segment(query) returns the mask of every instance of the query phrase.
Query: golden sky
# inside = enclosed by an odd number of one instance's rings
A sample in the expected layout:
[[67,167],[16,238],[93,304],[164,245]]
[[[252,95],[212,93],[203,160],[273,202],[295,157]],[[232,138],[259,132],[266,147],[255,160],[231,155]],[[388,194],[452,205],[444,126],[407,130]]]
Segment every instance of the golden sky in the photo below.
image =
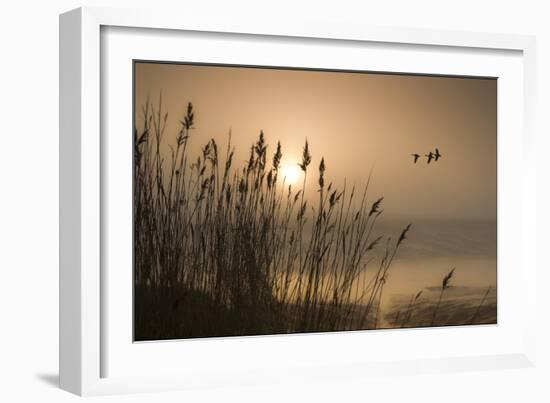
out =
[[[260,130],[264,131],[272,153],[278,140],[282,142],[284,164],[293,167],[299,162],[304,140],[308,139],[313,157],[310,182],[312,190],[316,182],[316,170],[322,156],[327,164],[326,181],[341,187],[344,179],[361,187],[366,182],[369,171],[373,169],[372,197],[385,196],[384,207],[386,215],[395,218],[449,220],[496,220],[496,210],[497,80],[466,78],[339,72],[146,63],[135,63],[135,90],[136,124],[141,127],[141,108],[148,96],[157,105],[161,89],[164,106],[169,115],[165,139],[174,142],[188,102],[192,102],[195,108],[195,127],[191,140],[191,146],[195,153],[212,137],[224,151],[230,129],[237,163],[246,160],[250,146],[256,139]],[[425,157],[414,166],[410,153],[425,154],[438,147],[443,156],[438,162],[427,165]]]

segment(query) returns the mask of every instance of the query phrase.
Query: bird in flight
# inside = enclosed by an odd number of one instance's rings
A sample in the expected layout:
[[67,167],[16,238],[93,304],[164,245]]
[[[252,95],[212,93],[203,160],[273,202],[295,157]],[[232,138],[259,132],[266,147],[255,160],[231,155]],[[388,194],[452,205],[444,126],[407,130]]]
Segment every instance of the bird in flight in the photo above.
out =
[[438,160],[442,155],[440,153],[438,148],[436,148],[435,151],[434,157],[435,161],[439,161]]
[[434,160],[435,154],[431,152],[428,152],[430,153],[425,155],[427,158],[427,164],[430,164],[432,160],[433,158]]
[[415,165],[416,164],[418,159],[419,159],[420,155],[415,153],[410,155],[413,156],[414,160]]

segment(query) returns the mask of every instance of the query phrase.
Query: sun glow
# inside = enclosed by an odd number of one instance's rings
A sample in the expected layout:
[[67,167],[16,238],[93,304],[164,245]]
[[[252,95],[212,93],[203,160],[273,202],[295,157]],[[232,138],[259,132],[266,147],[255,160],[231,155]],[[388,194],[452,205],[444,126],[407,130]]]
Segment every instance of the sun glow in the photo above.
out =
[[297,164],[287,164],[282,167],[282,168],[281,172],[286,184],[288,184],[292,185],[297,183],[300,178],[301,174],[301,172]]

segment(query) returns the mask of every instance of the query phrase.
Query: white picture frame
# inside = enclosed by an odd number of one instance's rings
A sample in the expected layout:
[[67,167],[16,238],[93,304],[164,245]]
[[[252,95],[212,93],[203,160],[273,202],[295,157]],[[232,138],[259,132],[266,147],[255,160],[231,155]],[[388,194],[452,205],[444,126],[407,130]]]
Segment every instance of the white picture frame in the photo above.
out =
[[[184,22],[174,13],[145,10],[121,10],[97,8],[81,8],[61,15],[60,20],[60,384],[62,388],[80,395],[110,394],[219,386],[302,381],[307,379],[330,380],[384,373],[388,375],[533,366],[535,362],[535,322],[528,312],[534,312],[536,283],[535,244],[526,235],[536,232],[534,162],[529,158],[534,147],[535,40],[528,36],[360,26],[318,21],[265,21],[192,19]],[[144,36],[155,31],[157,41],[178,41],[178,34],[192,33],[195,38],[216,33],[216,38],[253,38],[255,44],[299,41],[300,46],[317,40],[336,51],[347,44],[410,47],[419,52],[434,51],[450,52],[455,61],[467,55],[512,54],[510,69],[501,71],[510,75],[510,93],[519,95],[505,110],[507,118],[499,122],[499,238],[503,227],[521,232],[521,243],[512,251],[510,240],[499,239],[499,264],[515,266],[515,272],[505,270],[504,278],[499,274],[499,325],[474,329],[424,329],[420,331],[356,332],[346,334],[251,337],[198,341],[150,343],[136,345],[108,319],[114,316],[117,324],[131,322],[124,305],[112,305],[108,290],[125,280],[110,277],[103,271],[107,265],[102,208],[110,201],[104,190],[111,174],[104,147],[118,147],[101,133],[109,133],[111,123],[105,121],[105,104],[119,98],[104,98],[115,85],[112,80],[104,80],[105,57],[110,57],[103,34],[113,27],[117,27],[109,46],[122,46],[124,38],[140,29]],[[398,348],[392,357],[366,356],[353,351],[368,339],[380,344],[384,355],[384,344],[411,342],[411,346],[436,345],[439,340],[463,340],[463,348],[427,351],[407,356]],[[442,73],[436,59],[427,57],[427,63],[419,71],[432,74]],[[522,153],[521,167],[512,171],[505,163],[513,152]],[[262,58],[261,53],[246,52],[247,44],[244,40],[240,60],[252,62]],[[482,75],[484,61],[458,70],[463,74]],[[519,302],[515,314],[503,298],[512,294],[506,290],[514,290]],[[304,352],[286,358],[279,352],[288,349]],[[330,353],[332,346],[346,345],[338,356]],[[500,341],[490,351],[487,347],[491,339]],[[164,362],[165,371],[149,371]],[[330,352],[325,355],[315,355],[320,347]],[[137,368],[133,356],[138,357],[144,368]],[[503,253],[511,263],[500,262]],[[170,360],[180,354],[188,359]],[[475,340],[484,340],[474,349]],[[268,56],[258,64],[269,63]],[[113,282],[106,288],[105,279]],[[125,57],[141,58],[128,53]],[[513,218],[510,212],[519,208]],[[162,59],[169,54],[156,54]],[[123,36],[116,39],[117,30]],[[198,52],[195,61],[202,59]]]

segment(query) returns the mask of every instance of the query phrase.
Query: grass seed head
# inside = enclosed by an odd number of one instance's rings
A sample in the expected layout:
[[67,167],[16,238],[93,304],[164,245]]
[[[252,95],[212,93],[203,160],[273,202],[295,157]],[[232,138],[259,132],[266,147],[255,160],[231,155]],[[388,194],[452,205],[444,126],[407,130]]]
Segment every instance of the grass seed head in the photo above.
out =
[[321,160],[319,167],[319,185],[322,190],[324,187],[324,173],[326,169],[325,163],[324,160],[324,156]]
[[380,212],[380,206],[384,198],[385,197],[381,197],[373,203],[371,209],[369,213],[369,217],[376,213]]
[[273,157],[273,167],[276,171],[279,168],[282,157],[281,145],[280,142],[278,142],[276,151]]
[[400,245],[406,238],[407,240],[406,236],[411,227],[411,224],[408,224],[402,232],[398,240],[397,245]]
[[302,170],[302,171],[306,172],[307,171],[307,167],[310,165],[311,161],[311,155],[309,151],[309,147],[307,139],[306,139],[304,148],[303,150],[302,161],[303,162],[298,164]]
[[442,282],[442,288],[445,289],[449,287],[449,283],[454,274],[455,268],[453,268],[444,278]]

